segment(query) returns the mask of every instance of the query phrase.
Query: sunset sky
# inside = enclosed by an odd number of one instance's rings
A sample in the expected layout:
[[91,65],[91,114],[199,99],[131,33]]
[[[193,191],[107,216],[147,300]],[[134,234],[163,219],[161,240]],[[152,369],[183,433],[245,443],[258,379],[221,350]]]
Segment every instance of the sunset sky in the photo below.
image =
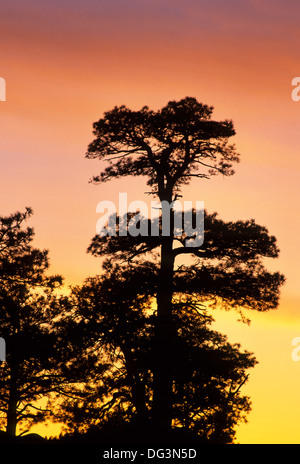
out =
[[7,102],[0,102],[0,175],[1,183],[0,216],[33,207],[34,213],[30,223],[36,231],[35,245],[50,250],[51,272],[64,275],[66,285],[79,283],[100,271],[100,262],[85,252],[96,230],[96,204],[103,199],[117,202],[118,192],[128,192],[128,200],[145,199],[145,181],[127,178],[98,186],[90,184],[89,179],[101,170],[99,161],[85,159],[86,146],[93,140],[92,123],[116,105],[124,104],[135,110],[145,105],[158,110],[169,101],[191,96],[215,108],[213,118],[232,119],[237,132],[234,141],[241,156],[235,175],[228,178],[216,177],[211,180],[194,180],[184,191],[184,200],[202,200],[209,212],[217,211],[223,220],[254,219],[276,236],[281,253],[276,262],[265,263],[270,270],[278,270],[286,276],[278,310],[265,314],[253,314],[251,327],[236,322],[237,314],[218,314],[216,326],[244,348],[255,353],[259,363],[252,371],[244,393],[251,395],[252,407],[248,424],[239,427],[237,438],[240,443],[300,443],[300,363],[292,360],[292,338],[300,336],[300,297],[299,290],[300,246],[300,159],[299,155],[300,103],[291,100],[292,79],[300,74],[299,48],[300,40],[300,6],[298,0],[185,0],[84,0],[11,0],[0,6],[0,77],[6,78]]

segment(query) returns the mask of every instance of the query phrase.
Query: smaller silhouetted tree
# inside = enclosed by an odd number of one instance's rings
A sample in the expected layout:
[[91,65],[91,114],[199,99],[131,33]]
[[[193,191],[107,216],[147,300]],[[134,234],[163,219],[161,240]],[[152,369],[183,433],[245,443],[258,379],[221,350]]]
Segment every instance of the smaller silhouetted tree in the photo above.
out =
[[48,251],[35,248],[32,244],[34,233],[33,228],[23,226],[32,213],[31,209],[27,208],[25,213],[16,213],[6,217],[0,217],[0,335],[6,340],[6,361],[0,364],[0,416],[1,424],[9,435],[15,435],[18,425],[23,430],[42,420],[47,412],[47,396],[58,387],[61,381],[57,371],[59,354],[57,350],[57,338],[54,327],[61,309],[59,299],[54,290],[62,284],[61,276],[48,276],[47,271],[49,264]]

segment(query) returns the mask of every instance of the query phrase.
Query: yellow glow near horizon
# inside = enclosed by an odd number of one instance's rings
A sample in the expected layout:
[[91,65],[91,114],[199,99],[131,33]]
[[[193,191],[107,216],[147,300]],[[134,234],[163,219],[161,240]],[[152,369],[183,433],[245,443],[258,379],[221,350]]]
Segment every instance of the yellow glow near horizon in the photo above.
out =
[[237,426],[237,442],[244,444],[290,444],[298,442],[299,430],[297,419],[300,413],[300,405],[298,401],[300,377],[300,363],[292,360],[292,339],[300,335],[300,316],[290,318],[283,313],[284,301],[278,310],[262,314],[258,313],[247,314],[252,321],[250,326],[237,322],[237,315],[232,312],[218,312],[214,326],[219,331],[226,334],[230,342],[241,343],[241,348],[254,353],[258,363],[254,368],[248,371],[250,375],[247,384],[242,388],[242,393],[250,396],[252,404],[252,410],[248,416],[248,423]]

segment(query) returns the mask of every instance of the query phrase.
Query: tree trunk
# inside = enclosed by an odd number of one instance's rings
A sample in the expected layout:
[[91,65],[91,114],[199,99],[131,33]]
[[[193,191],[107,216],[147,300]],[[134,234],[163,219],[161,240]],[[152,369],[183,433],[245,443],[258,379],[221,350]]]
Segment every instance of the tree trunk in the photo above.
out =
[[15,369],[12,365],[11,370],[10,383],[9,402],[8,400],[7,416],[7,425],[6,429],[7,433],[11,436],[15,436],[16,434],[17,420],[17,400],[18,402],[17,393],[17,374]]
[[172,418],[172,382],[173,378],[172,371],[172,366],[173,362],[172,353],[173,329],[172,324],[172,305],[173,283],[174,259],[172,254],[173,242],[173,219],[171,213],[170,236],[162,238],[161,255],[161,264],[157,295],[157,315],[155,331],[154,350],[153,385],[153,396],[152,419],[155,432],[163,436],[169,432],[171,428]]
[[15,436],[16,434],[17,419],[16,412],[16,407],[17,401],[12,401],[10,400],[9,402],[7,414],[7,433],[11,436]]

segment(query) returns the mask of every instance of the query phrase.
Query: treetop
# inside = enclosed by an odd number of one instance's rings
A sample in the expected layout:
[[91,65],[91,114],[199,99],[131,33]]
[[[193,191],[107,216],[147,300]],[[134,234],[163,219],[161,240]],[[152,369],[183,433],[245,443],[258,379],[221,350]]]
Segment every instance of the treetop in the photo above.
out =
[[201,103],[192,97],[187,97],[178,101],[169,101],[167,105],[156,111],[150,110],[146,105],[137,111],[131,110],[124,105],[115,107],[110,111],[105,112],[103,117],[93,124],[93,132],[95,139],[89,144],[86,157],[109,161],[109,165],[97,176],[93,177],[92,181],[97,183],[129,175],[148,177],[148,183],[152,188],[152,192],[162,197],[166,195],[170,196],[179,190],[180,185],[188,183],[192,177],[208,178],[212,175],[220,173],[226,176],[233,175],[232,163],[240,161],[234,145],[229,144],[229,138],[235,135],[233,122],[229,120],[219,121],[212,120],[213,107]]

